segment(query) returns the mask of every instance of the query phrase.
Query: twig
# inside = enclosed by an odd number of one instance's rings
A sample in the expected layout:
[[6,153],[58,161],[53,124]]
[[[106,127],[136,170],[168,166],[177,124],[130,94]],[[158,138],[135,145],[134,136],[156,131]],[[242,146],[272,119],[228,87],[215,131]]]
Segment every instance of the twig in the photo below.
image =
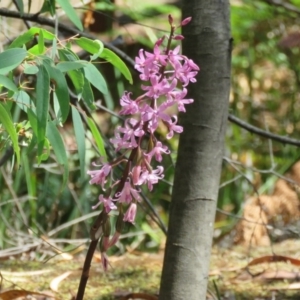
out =
[[242,120],[231,114],[229,114],[228,119],[228,120],[246,130],[250,132],[261,136],[270,139],[280,142],[284,144],[288,144],[300,147],[300,140],[295,139],[284,136],[279,135],[263,130],[248,123]]
[[295,6],[291,4],[286,1],[276,0],[265,0],[263,1],[271,5],[285,8],[287,10],[295,13],[300,14],[300,9],[299,9]]

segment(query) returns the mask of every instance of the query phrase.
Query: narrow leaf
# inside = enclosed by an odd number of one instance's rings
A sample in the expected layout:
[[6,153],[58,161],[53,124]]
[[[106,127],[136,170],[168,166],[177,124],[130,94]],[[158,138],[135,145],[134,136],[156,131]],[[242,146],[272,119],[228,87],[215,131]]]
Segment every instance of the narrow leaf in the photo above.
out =
[[56,0],[56,1],[62,8],[65,12],[66,14],[74,24],[79,30],[83,31],[83,27],[79,17],[78,16],[72,5],[71,5],[69,0]]
[[76,44],[86,51],[94,55],[92,57],[91,55],[91,60],[94,60],[99,57],[102,52],[104,48],[104,47],[103,43],[99,40],[93,40],[83,37],[81,37],[75,40]]
[[38,44],[39,54],[43,54],[44,52],[45,47],[44,42],[43,32],[42,29],[40,29],[39,34],[38,40]]
[[107,159],[107,157],[106,152],[104,147],[104,143],[100,133],[97,128],[92,118],[86,117],[88,125],[92,133],[94,139],[97,145],[100,155],[105,158],[106,161]]
[[27,112],[27,109],[34,105],[33,104],[31,101],[29,96],[25,91],[21,90],[14,93],[13,98],[16,102],[16,103],[23,111]]
[[24,12],[24,7],[23,0],[16,0],[18,10],[19,10],[21,18],[23,16]]
[[96,67],[91,63],[88,63],[84,69],[85,76],[94,87],[104,94],[106,94],[108,93],[107,86],[105,80],[102,75]]
[[81,178],[84,179],[85,173],[85,132],[81,117],[77,109],[73,106],[72,107],[72,115],[73,123],[77,145],[79,158],[81,175]]
[[3,86],[9,90],[16,92],[18,91],[18,88],[17,87],[12,80],[7,77],[3,75],[0,75],[0,89],[2,85]]
[[59,132],[53,120],[48,123],[47,130],[47,137],[49,140],[56,156],[58,163],[64,166],[63,183],[61,189],[62,190],[66,185],[69,173],[67,155],[65,147],[63,141]]
[[55,0],[44,0],[44,2],[40,12],[42,13],[46,12],[50,12],[51,16],[54,16],[55,14],[56,9],[55,4]]
[[35,45],[28,50],[28,54],[29,53],[36,56],[37,55],[45,53],[47,50],[47,48],[43,45],[40,46],[38,43],[37,45]]
[[15,128],[11,117],[1,102],[0,105],[0,121],[3,125],[9,135],[12,142],[13,148],[16,154],[17,162],[17,166],[19,165],[20,159],[20,150],[18,142],[18,135]]
[[24,74],[33,75],[37,73],[39,69],[38,68],[36,65],[24,64]]
[[0,68],[0,74],[4,75],[15,68],[20,65],[26,56],[27,55],[27,51],[24,49],[14,48],[16,49],[9,49],[1,53],[0,54],[0,63],[1,61]]
[[51,79],[51,82],[54,83],[55,92],[59,102],[60,106],[62,122],[65,122],[68,116],[70,107],[69,104],[69,100],[70,102],[68,87],[67,82],[63,73],[58,69],[47,64],[45,64],[45,66],[48,72]]
[[106,48],[105,47],[100,55],[100,57],[111,63],[113,65],[120,71],[129,82],[131,85],[133,82],[132,76],[128,68],[124,62],[120,59],[120,57],[110,50]]
[[[74,70],[67,72],[75,88],[76,93],[79,99],[81,97],[82,89],[83,91],[84,80],[83,71],[81,70]],[[66,62],[70,61],[71,62],[78,61],[79,59],[77,55],[70,50],[68,49],[59,49],[58,51],[60,59],[61,60]]]
[[62,72],[67,72],[73,70],[80,69],[86,66],[87,64],[87,62],[83,61],[67,61],[65,62],[61,62],[56,65],[56,68],[60,70]]
[[31,41],[37,35],[39,35],[40,31],[43,33],[43,38],[49,40],[53,41],[51,40],[55,39],[55,35],[48,31],[47,30],[36,27],[31,27],[28,31],[21,35],[12,42],[9,47],[10,49],[13,48],[21,47],[25,44]]
[[95,110],[94,99],[94,95],[89,82],[85,77],[83,88],[82,94],[82,98],[89,108],[89,109],[94,110]]
[[37,122],[38,130],[37,128],[38,136],[37,134],[38,144],[38,155],[42,154],[43,149],[46,131],[48,120],[49,96],[50,82],[50,78],[48,73],[44,65],[41,65],[37,74],[36,95],[36,108]]

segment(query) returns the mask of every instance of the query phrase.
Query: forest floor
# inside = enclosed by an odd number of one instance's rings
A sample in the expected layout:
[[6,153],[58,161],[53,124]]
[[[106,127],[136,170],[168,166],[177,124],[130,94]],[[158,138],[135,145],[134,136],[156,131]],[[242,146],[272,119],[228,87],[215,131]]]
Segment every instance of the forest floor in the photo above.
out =
[[[212,252],[210,279],[207,299],[252,300],[275,299],[299,299],[300,281],[300,240],[289,240],[267,247],[259,247],[253,248],[237,246],[227,249],[214,246]],[[27,252],[27,259],[19,257],[2,259],[0,263],[1,281],[0,300],[26,299],[49,300],[51,299],[64,300],[74,299],[79,281],[84,258],[83,254],[71,255],[59,255],[45,262],[30,261]],[[85,299],[98,300],[122,300],[129,299],[130,294],[134,299],[155,300],[158,293],[163,256],[163,251],[155,254],[134,252],[117,257],[113,256],[109,258],[110,267],[107,273],[102,271],[100,255],[96,253],[92,264],[86,292]],[[29,294],[33,298],[26,298]],[[136,298],[139,292],[140,297]]]

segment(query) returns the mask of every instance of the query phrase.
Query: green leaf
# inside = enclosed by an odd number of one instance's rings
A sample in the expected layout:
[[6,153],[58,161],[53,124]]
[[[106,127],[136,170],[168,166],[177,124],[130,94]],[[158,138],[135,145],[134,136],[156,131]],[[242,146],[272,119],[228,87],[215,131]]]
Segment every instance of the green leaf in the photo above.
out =
[[37,117],[33,110],[29,109],[27,111],[27,115],[32,129],[35,136],[37,137],[38,133],[38,130]]
[[31,41],[36,36],[40,34],[41,31],[44,39],[51,40],[55,39],[55,35],[48,31],[47,30],[36,27],[31,27],[28,31],[21,35],[12,42],[9,47],[10,49],[12,48],[23,47],[23,45]]
[[17,87],[12,80],[7,77],[3,75],[0,75],[0,89],[2,85],[3,86],[9,90],[16,92],[18,91],[18,88]]
[[54,16],[55,14],[56,9],[55,4],[55,0],[45,0],[42,7],[40,12],[42,13],[46,12],[50,12],[51,16]]
[[113,52],[110,50],[106,48],[105,47],[100,55],[100,57],[106,60],[116,67],[124,76],[129,82],[131,85],[133,82],[132,76],[128,68],[124,62]]
[[48,72],[51,79],[51,82],[54,83],[55,91],[58,100],[60,105],[61,114],[62,122],[65,122],[68,116],[70,107],[69,104],[70,100],[67,82],[63,73],[58,69],[47,64],[45,64],[45,66]]
[[24,91],[22,90],[20,90],[15,93],[14,92],[13,98],[16,102],[16,103],[23,111],[27,112],[27,109],[33,106],[33,104],[30,99],[29,95]]
[[0,104],[0,122],[1,122],[8,133],[12,142],[13,148],[16,154],[17,162],[17,167],[18,167],[20,160],[20,150],[18,142],[18,135],[15,128],[10,115],[2,104],[1,102]]
[[73,106],[72,107],[72,115],[73,123],[77,145],[79,158],[80,163],[81,177],[83,179],[84,179],[85,173],[85,132],[81,117],[77,109]]
[[80,69],[86,66],[87,64],[87,62],[85,61],[64,61],[66,62],[61,62],[56,65],[57,69],[58,69],[62,72],[66,72],[78,69]]
[[17,6],[20,13],[21,18],[22,17],[24,13],[24,7],[23,0],[16,0]]
[[32,65],[25,63],[24,66],[24,74],[32,75],[36,74],[39,70],[37,66],[36,65]]
[[41,28],[39,32],[38,44],[39,54],[43,54],[44,52],[45,47],[44,42],[43,32]]
[[94,110],[95,110],[94,99],[94,95],[89,82],[87,79],[85,79],[82,93],[82,98],[89,108],[89,109]]
[[106,162],[107,161],[107,157],[106,152],[104,147],[104,143],[100,133],[99,132],[92,118],[86,117],[88,125],[92,133],[94,139],[97,145],[100,155],[105,158]]
[[[79,99],[81,98],[82,90],[83,90],[84,80],[83,71],[81,70],[74,70],[67,72],[75,88],[76,92],[77,95]],[[60,59],[60,60],[64,61],[68,61],[72,62],[77,61],[79,60],[78,56],[70,50],[68,49],[59,49],[58,51]]]
[[4,75],[18,66],[22,63],[27,54],[27,52],[25,49],[21,49],[17,48],[15,49],[9,49],[1,53],[0,54],[0,63],[1,61],[0,68],[0,74]]
[[94,55],[92,57],[91,55],[91,60],[94,60],[99,57],[102,52],[104,48],[104,47],[103,43],[99,40],[93,40],[83,37],[81,37],[75,40],[76,44],[86,51]]
[[56,156],[58,163],[64,166],[63,183],[61,189],[62,190],[66,185],[69,173],[68,164],[67,154],[66,151],[63,141],[59,132],[54,122],[55,121],[50,121],[49,123],[48,121],[47,132],[47,138],[48,138]]
[[43,45],[42,44],[40,48],[40,45],[36,44],[38,45],[35,45],[28,50],[28,54],[29,53],[36,56],[37,55],[45,53],[47,50],[47,48]]
[[94,55],[98,55],[101,58],[105,59],[117,68],[132,85],[133,82],[132,77],[130,72],[128,68],[124,62],[119,58],[120,57],[110,50],[106,48],[103,48],[103,46],[102,42],[98,40],[94,41],[90,39],[83,37],[81,37],[77,39],[76,38],[75,42],[79,46],[86,51],[92,54],[94,54],[91,58],[91,59],[95,59]]
[[38,129],[37,127],[38,151],[38,156],[42,155],[47,125],[48,121],[49,96],[50,82],[50,77],[44,65],[40,65],[38,74],[37,72],[36,95],[36,107],[37,123]]
[[96,67],[91,63],[90,63],[86,65],[84,69],[85,76],[90,83],[101,92],[104,94],[106,94],[108,93],[107,86],[105,80],[102,75]]
[[71,5],[69,0],[56,0],[56,1],[62,8],[65,12],[66,14],[74,24],[79,30],[83,31],[83,27],[79,17],[78,16],[72,5]]

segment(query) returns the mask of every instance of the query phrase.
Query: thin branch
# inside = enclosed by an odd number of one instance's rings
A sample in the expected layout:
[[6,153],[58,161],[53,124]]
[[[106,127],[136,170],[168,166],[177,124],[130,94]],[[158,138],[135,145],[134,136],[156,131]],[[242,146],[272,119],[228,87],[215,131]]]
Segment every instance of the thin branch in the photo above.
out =
[[288,144],[300,147],[300,140],[295,139],[284,136],[279,135],[263,130],[248,123],[242,120],[231,114],[229,114],[228,119],[228,120],[246,130],[250,132],[261,136],[270,139],[280,142],[284,144]]
[[265,2],[271,5],[285,8],[287,10],[295,13],[300,14],[300,9],[295,6],[291,4],[286,1],[278,0],[262,0]]

